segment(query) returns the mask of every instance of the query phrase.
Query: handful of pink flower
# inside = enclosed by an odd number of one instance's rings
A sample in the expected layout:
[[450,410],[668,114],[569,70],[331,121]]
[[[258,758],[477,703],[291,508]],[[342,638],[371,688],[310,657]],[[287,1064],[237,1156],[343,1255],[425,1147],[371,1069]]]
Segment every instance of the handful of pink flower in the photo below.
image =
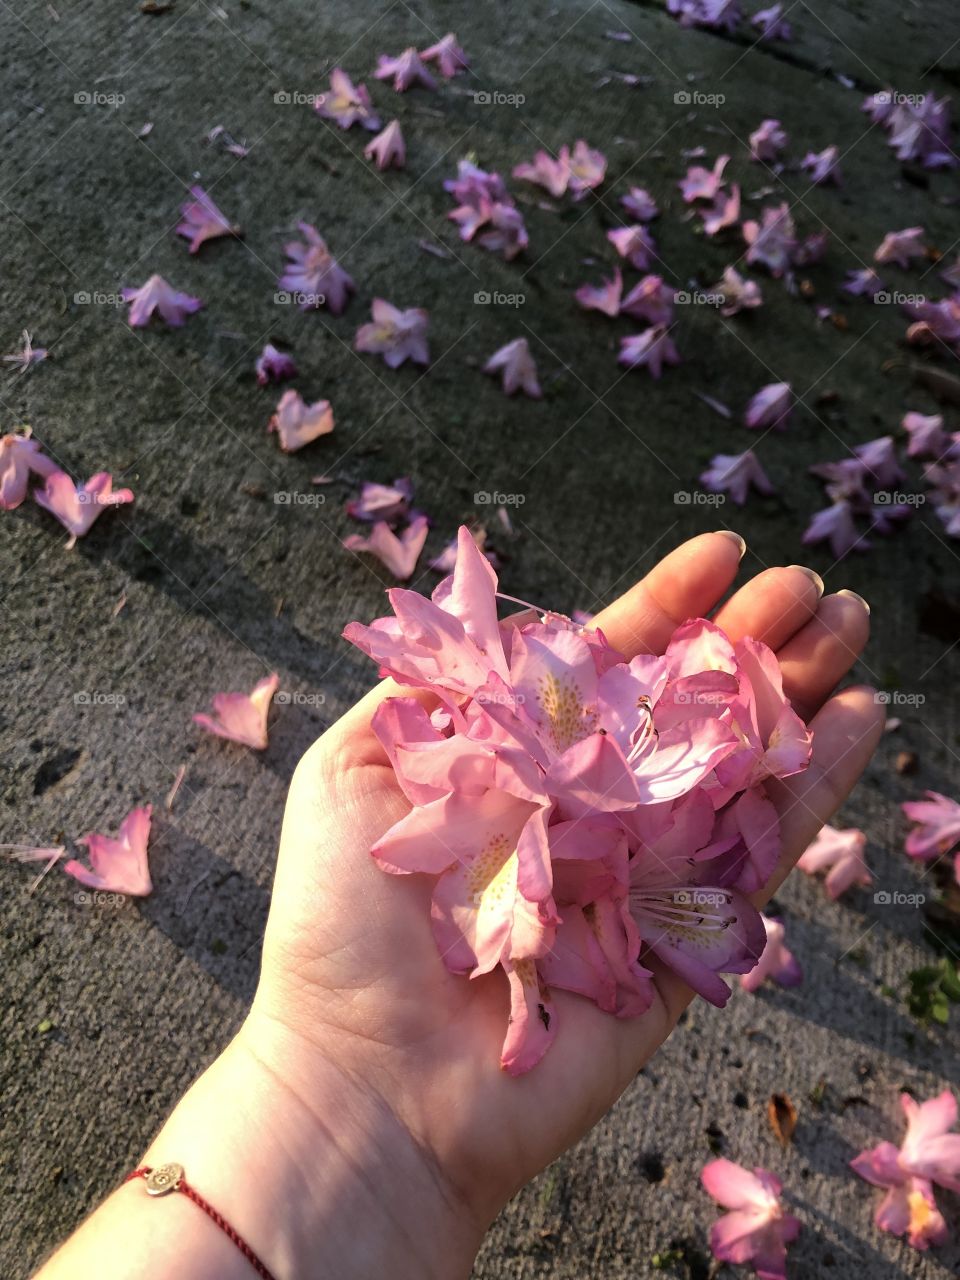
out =
[[696,618],[679,627],[663,655],[640,655],[628,662],[596,631],[534,608],[504,622],[497,620],[497,576],[465,527],[461,527],[455,571],[428,598],[401,588],[388,592],[395,616],[347,626],[344,635],[400,682],[424,694],[386,699],[372,722],[413,810],[378,841],[371,853],[392,874],[424,873],[435,877],[431,914],[436,943],[448,970],[474,976],[502,967],[510,981],[511,1009],[500,1065],[516,1075],[537,1064],[558,1032],[551,987],[579,993],[617,1017],[641,1016],[652,1000],[651,976],[641,960],[653,955],[714,1004],[724,1005],[730,992],[718,973],[747,973],[756,963],[766,943],[763,919],[747,897],[769,880],[780,854],[779,822],[763,782],[801,772],[809,763],[812,735],[784,698],[778,663],[768,646],[748,638],[735,645],[712,623]]

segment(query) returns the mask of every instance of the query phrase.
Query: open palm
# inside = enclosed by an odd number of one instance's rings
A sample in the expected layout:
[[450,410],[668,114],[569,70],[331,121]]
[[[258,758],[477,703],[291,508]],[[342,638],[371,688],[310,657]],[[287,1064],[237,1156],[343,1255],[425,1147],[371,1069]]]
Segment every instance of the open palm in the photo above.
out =
[[[655,975],[656,998],[640,1019],[618,1020],[575,994],[554,993],[560,1030],[554,1047],[534,1072],[516,1079],[497,1067],[508,1007],[507,983],[499,970],[470,981],[447,972],[437,952],[429,920],[430,884],[425,876],[385,876],[370,856],[370,847],[410,809],[369,721],[379,702],[398,688],[386,680],[330,729],[305,755],[291,783],[264,952],[262,978],[248,1026],[254,1039],[283,1028],[285,1072],[308,1082],[312,1063],[330,1063],[382,1100],[475,1216],[482,1229],[514,1191],[585,1132],[607,1110],[668,1034],[693,993],[671,973],[645,958]],[[772,882],[756,902],[766,901],[857,781],[882,733],[883,714],[870,689],[858,687],[830,696],[868,640],[868,609],[852,592],[822,597],[819,580],[807,570],[789,566],[759,573],[714,613],[733,640],[748,634],[766,642],[779,655],[787,696],[814,731],[813,763],[804,774],[767,784],[780,815],[784,853]],[[710,616],[737,574],[741,548],[735,536],[713,532],[681,546],[596,619],[611,643],[628,658],[640,652],[662,652],[676,626],[689,617]]]

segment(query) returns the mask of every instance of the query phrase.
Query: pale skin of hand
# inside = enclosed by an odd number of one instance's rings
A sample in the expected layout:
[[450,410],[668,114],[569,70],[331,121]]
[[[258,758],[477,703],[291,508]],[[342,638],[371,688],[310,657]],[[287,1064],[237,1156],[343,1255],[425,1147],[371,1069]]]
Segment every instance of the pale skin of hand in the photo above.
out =
[[[526,1077],[509,1077],[498,1066],[508,1007],[505,979],[498,972],[470,981],[443,968],[429,927],[430,880],[384,875],[369,855],[370,846],[409,809],[369,723],[379,701],[399,690],[386,680],[334,725],[303,757],[290,786],[257,995],[237,1038],[182,1099],[143,1162],[179,1161],[191,1182],[237,1228],[277,1277],[407,1277],[466,1278],[486,1227],[515,1191],[586,1132],[607,1110],[663,1042],[692,996],[687,987],[655,964],[657,998],[642,1019],[618,1020],[570,993],[554,992],[559,1033],[545,1059]],[[824,597],[818,576],[798,566],[765,570],[715,608],[737,577],[743,543],[734,534],[705,534],[679,547],[595,620],[624,655],[662,651],[676,626],[689,617],[713,615],[733,639],[749,634],[770,644],[780,659],[786,693],[814,730],[813,762],[807,772],[769,788],[780,813],[784,853],[770,886],[754,901],[767,902],[819,829],[842,803],[866,766],[882,732],[884,716],[871,688],[856,687],[832,694],[868,640],[869,609],[848,591]],[[249,1277],[254,1271],[232,1243],[181,1195],[150,1202],[137,1181],[114,1193],[42,1270],[43,1280],[84,1277]]]

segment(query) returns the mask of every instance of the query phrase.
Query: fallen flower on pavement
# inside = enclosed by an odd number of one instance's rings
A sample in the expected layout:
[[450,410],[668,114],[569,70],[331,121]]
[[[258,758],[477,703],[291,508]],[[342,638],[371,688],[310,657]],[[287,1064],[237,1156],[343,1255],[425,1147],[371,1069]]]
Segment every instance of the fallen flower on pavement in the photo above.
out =
[[779,206],[762,208],[760,223],[753,219],[742,222],[742,233],[748,248],[745,256],[748,264],[760,264],[765,266],[776,279],[789,270],[797,244],[795,227],[788,204],[784,202]]
[[558,198],[566,192],[570,181],[570,155],[568,146],[563,146],[556,159],[543,149],[537,151],[532,162],[524,162],[515,166],[512,172],[514,177],[543,187],[553,198]]
[[887,1140],[864,1152],[850,1162],[852,1168],[865,1180],[888,1191],[876,1211],[875,1222],[880,1229],[898,1236],[907,1235],[909,1244],[920,1251],[942,1243],[947,1239],[947,1227],[934,1198],[933,1183],[960,1194],[960,1134],[951,1132],[957,1122],[957,1102],[948,1088],[934,1098],[919,1104],[907,1092],[900,1095],[901,1105],[907,1118],[907,1130],[899,1148]]
[[778,39],[786,42],[792,40],[792,26],[784,19],[784,4],[777,3],[767,8],[757,11],[750,20],[751,25],[760,29],[760,41]]
[[99,516],[109,507],[133,502],[135,494],[129,489],[113,490],[111,473],[98,472],[85,483],[77,485],[64,471],[55,470],[47,477],[45,487],[34,491],[34,498],[38,504],[55,516],[71,535],[66,545],[67,550],[74,546],[78,538],[85,535]]
[[822,870],[828,871],[825,881],[825,889],[830,899],[835,899],[852,886],[870,887],[874,880],[865,862],[866,836],[858,828],[838,829],[826,823],[816,839],[803,853],[796,865],[810,876]]
[[778,119],[768,118],[763,120],[758,128],[749,135],[749,143],[753,159],[765,163],[770,163],[776,160],[779,154],[787,144],[787,135]]
[[803,545],[808,545],[823,541],[828,541],[835,560],[844,557],[850,550],[867,551],[871,545],[866,536],[858,531],[850,503],[845,499],[839,499],[829,507],[814,514],[802,538]]
[[354,282],[348,273],[340,267],[316,227],[301,221],[298,225],[305,242],[291,241],[284,246],[284,254],[290,261],[278,281],[280,290],[290,290],[302,311],[326,305],[334,315],[339,315],[345,309],[349,296],[355,289]]
[[842,286],[845,292],[855,296],[867,296],[872,298],[885,289],[884,283],[873,269],[868,268],[848,271],[848,279]]
[[346,507],[347,514],[355,519],[368,522],[383,521],[391,524],[408,516],[409,504],[413,495],[413,485],[409,478],[397,478],[391,486],[373,482],[366,482],[362,485],[359,497],[347,502]]
[[201,246],[209,240],[225,236],[239,237],[242,233],[241,228],[230,222],[203,188],[197,184],[189,189],[191,199],[181,206],[182,221],[176,226],[176,233],[190,240],[190,254],[197,253]]
[[523,217],[510,196],[499,173],[484,171],[470,161],[462,159],[458,164],[457,178],[444,180],[444,188],[457,201],[457,207],[447,215],[458,224],[461,240],[475,241],[490,252],[502,252],[505,259],[509,262],[527,247],[528,237]]
[[704,488],[712,492],[727,492],[736,504],[741,506],[745,503],[751,484],[760,494],[769,495],[774,493],[775,489],[752,450],[748,450],[738,455],[716,455],[712,460],[708,469],[701,474],[700,481]]
[[698,211],[703,219],[703,230],[707,236],[712,237],[725,228],[735,225],[739,221],[741,209],[741,198],[740,187],[733,183],[729,192],[721,190],[712,205],[700,207]]
[[685,203],[689,203],[701,199],[710,201],[717,197],[723,181],[723,173],[730,159],[729,155],[724,154],[719,157],[712,170],[701,166],[690,166],[685,177],[678,182]]
[[621,203],[636,221],[642,223],[652,220],[659,215],[659,210],[655,201],[651,194],[643,188],[632,187],[628,193],[621,197]]
[[839,157],[839,148],[832,144],[819,153],[808,152],[801,162],[801,169],[808,171],[812,181],[815,185],[824,185],[830,183],[841,186],[841,177],[838,165]]
[[960,803],[936,791],[928,790],[922,800],[904,802],[901,807],[907,819],[915,825],[906,838],[905,851],[909,857],[926,862],[947,855],[960,843]]
[[607,164],[604,154],[598,150],[590,148],[584,139],[578,139],[572,150],[569,163],[570,169],[569,189],[572,193],[574,200],[580,200],[590,191],[601,185],[605,176]]
[[311,405],[307,405],[298,391],[291,389],[283,394],[268,425],[268,431],[277,433],[281,449],[286,452],[294,452],[316,439],[334,430],[334,419],[329,400],[320,400]]
[[786,1280],[786,1247],[796,1239],[801,1228],[800,1220],[785,1211],[780,1200],[783,1185],[771,1172],[759,1167],[750,1171],[722,1157],[709,1162],[701,1172],[701,1181],[708,1194],[723,1207],[731,1211],[714,1223],[710,1232],[710,1247],[715,1258],[722,1262],[751,1265],[760,1280]]
[[596,286],[586,284],[579,287],[575,294],[576,300],[581,307],[588,310],[597,310],[613,318],[619,314],[623,282],[622,275],[618,267],[611,279],[605,279],[602,285]]
[[723,278],[711,290],[717,297],[721,315],[728,317],[733,316],[743,310],[751,310],[763,304],[762,292],[759,285],[753,280],[742,277],[732,265],[724,269]]
[[621,339],[621,347],[618,362],[632,368],[647,367],[653,379],[659,379],[664,365],[671,366],[681,364],[681,357],[669,334],[668,325],[661,324],[651,327],[641,334],[628,336]]
[[59,470],[57,464],[41,452],[42,447],[39,441],[32,439],[31,427],[27,426],[20,432],[9,433],[0,437],[0,509],[13,510],[21,504],[26,496],[31,475],[47,478]]
[[443,77],[449,79],[467,70],[469,66],[469,59],[459,44],[455,35],[451,32],[446,35],[439,41],[419,53],[422,62],[436,62],[438,69]]
[[786,382],[767,384],[753,395],[745,411],[744,422],[745,426],[751,429],[770,427],[780,430],[786,429],[792,408],[793,396],[791,384]]
[[297,373],[297,367],[292,357],[288,354],[277,349],[273,344],[268,342],[264,347],[255,364],[256,380],[260,386],[265,386],[272,382],[280,382],[295,377]]
[[424,65],[415,47],[409,47],[397,56],[380,55],[374,77],[379,80],[393,80],[393,88],[399,92],[404,92],[411,87],[417,85],[433,91],[437,88],[437,83]]
[[427,337],[429,318],[427,311],[421,308],[399,309],[382,298],[374,298],[371,306],[372,322],[362,325],[355,334],[354,347],[356,351],[381,355],[389,368],[397,368],[408,359],[423,366],[429,364],[429,351]]
[[394,120],[364,147],[364,155],[369,159],[373,159],[378,169],[382,171],[392,166],[399,169],[404,168],[406,156],[405,144],[399,121]]
[[334,68],[331,73],[329,91],[316,97],[314,108],[318,115],[334,122],[342,129],[348,129],[357,124],[374,133],[380,128],[380,119],[373,110],[368,90],[364,85],[356,86],[342,68]]
[[901,426],[910,435],[906,453],[912,457],[926,457],[937,459],[945,452],[950,444],[950,438],[943,428],[943,418],[942,414],[926,415],[911,411],[906,413],[901,421]]
[[154,274],[139,288],[128,287],[122,290],[122,300],[131,304],[128,319],[132,327],[146,327],[155,311],[170,327],[180,327],[188,314],[197,312],[203,305],[200,299],[176,290],[160,275]]
[[924,234],[924,227],[918,226],[887,233],[873,255],[877,264],[894,263],[904,268],[908,267],[911,259],[924,256],[924,250],[921,241]]
[[485,373],[494,373],[501,372],[503,390],[508,395],[512,395],[520,389],[530,398],[541,398],[542,394],[538,380],[536,366],[530,351],[528,341],[525,337],[520,337],[507,344],[494,353],[482,368]]
[[368,537],[357,534],[350,535],[342,542],[347,551],[366,552],[376,556],[399,581],[406,581],[412,576],[427,537],[429,526],[427,516],[417,514],[398,536],[385,521],[375,522]]
[[279,684],[279,675],[275,673],[258,681],[249,694],[238,692],[221,692],[214,694],[211,700],[212,713],[194,713],[192,721],[211,734],[260,750],[266,749],[268,742],[267,720],[270,707]]
[[746,991],[755,993],[768,978],[782,987],[792,987],[800,984],[803,980],[802,968],[785,943],[785,929],[781,921],[762,915],[766,936],[766,943],[757,965],[740,977],[740,985]]
[[641,271],[647,271],[656,256],[656,247],[653,237],[646,227],[639,224],[607,230],[607,238],[614,246],[620,256],[628,261],[630,265]]
[[622,300],[620,307],[620,313],[653,325],[669,324],[672,319],[675,295],[674,290],[665,283],[660,275],[650,274],[641,279]]
[[147,896],[152,890],[147,854],[152,812],[150,804],[132,810],[122,822],[116,838],[93,833],[80,838],[77,843],[86,847],[92,870],[77,860],[71,858],[64,866],[64,871],[90,889],[132,896]]

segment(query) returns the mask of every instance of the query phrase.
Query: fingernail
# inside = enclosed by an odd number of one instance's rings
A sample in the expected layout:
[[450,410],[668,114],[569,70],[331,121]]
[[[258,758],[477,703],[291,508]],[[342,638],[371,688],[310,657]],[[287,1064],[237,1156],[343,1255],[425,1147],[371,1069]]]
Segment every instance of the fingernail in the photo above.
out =
[[847,597],[859,602],[868,614],[871,612],[869,603],[860,595],[849,589],[842,589],[836,593],[837,595]]
[[807,566],[801,565],[789,565],[790,569],[801,572],[809,578],[817,589],[818,597],[822,597],[825,589],[824,581],[818,573]]
[[727,538],[731,539],[738,545],[739,557],[742,561],[742,559],[747,549],[747,545],[744,539],[738,534],[731,530],[724,529],[717,531]]

